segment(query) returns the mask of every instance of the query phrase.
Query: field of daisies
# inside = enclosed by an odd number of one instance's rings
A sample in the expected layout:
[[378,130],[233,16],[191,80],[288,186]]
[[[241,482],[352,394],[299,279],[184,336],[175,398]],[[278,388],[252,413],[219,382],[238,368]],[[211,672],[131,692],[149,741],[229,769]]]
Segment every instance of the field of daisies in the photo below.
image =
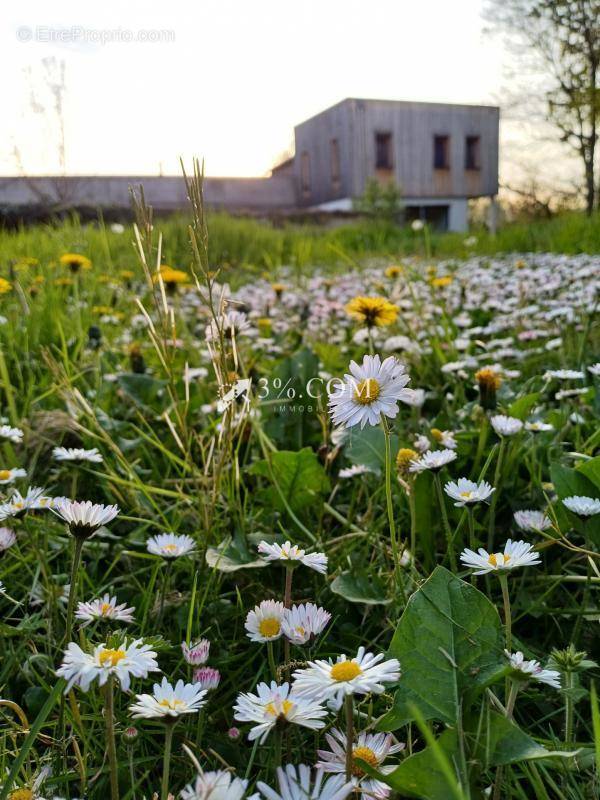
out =
[[210,262],[199,175],[190,182],[191,211],[184,258],[172,261],[173,247],[141,203],[136,225],[103,229],[104,251],[89,253],[84,226],[76,238],[57,227],[54,252],[22,251],[28,235],[20,232],[15,253],[3,252],[0,304],[0,800],[83,798],[107,800],[342,800],[346,798],[422,798],[426,800],[586,800],[600,792],[600,706],[594,685],[600,680],[600,340],[596,307],[600,282],[600,257],[521,254],[433,262],[425,258],[346,260],[339,269],[276,267],[267,274]]

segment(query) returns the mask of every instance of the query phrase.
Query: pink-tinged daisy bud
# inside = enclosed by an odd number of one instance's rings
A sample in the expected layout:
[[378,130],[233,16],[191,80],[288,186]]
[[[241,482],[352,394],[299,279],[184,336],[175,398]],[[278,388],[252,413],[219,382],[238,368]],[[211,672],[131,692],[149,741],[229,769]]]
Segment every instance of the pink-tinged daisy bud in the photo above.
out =
[[123,741],[127,744],[131,744],[137,740],[138,736],[138,729],[133,726],[129,726],[123,731],[122,735]]
[[200,685],[202,689],[208,690],[212,690],[217,688],[220,682],[221,676],[219,671],[210,667],[202,667],[195,671],[193,677],[193,683]]
[[232,740],[233,741],[235,741],[239,739],[241,734],[240,730],[236,727],[232,727],[227,731],[228,738]]
[[187,663],[194,666],[199,666],[205,664],[208,659],[210,647],[210,642],[206,639],[202,639],[191,645],[189,645],[185,642],[181,642],[181,646],[184,658]]

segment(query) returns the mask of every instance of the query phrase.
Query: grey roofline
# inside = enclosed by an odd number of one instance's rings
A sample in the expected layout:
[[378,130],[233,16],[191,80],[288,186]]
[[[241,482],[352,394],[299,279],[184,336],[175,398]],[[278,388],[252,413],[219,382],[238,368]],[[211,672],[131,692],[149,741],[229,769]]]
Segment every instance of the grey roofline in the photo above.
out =
[[372,98],[347,97],[307,118],[293,127],[296,129],[305,123],[315,119],[339,106],[352,102],[376,103],[396,105],[410,105],[447,108],[471,108],[493,110],[500,112],[500,107],[493,105],[469,103],[450,103],[426,101],[399,100]]

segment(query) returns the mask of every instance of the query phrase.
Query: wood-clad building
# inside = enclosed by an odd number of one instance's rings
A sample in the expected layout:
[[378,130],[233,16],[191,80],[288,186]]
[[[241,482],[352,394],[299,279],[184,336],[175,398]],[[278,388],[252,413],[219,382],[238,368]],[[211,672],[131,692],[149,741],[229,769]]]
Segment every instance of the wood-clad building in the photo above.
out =
[[[467,230],[467,200],[480,197],[494,198],[498,190],[499,109],[494,107],[383,100],[345,99],[295,127],[295,156],[274,169],[268,178],[206,178],[205,197],[208,206],[232,211],[258,213],[315,209],[321,211],[352,210],[353,199],[362,195],[369,180],[374,178],[383,183],[393,182],[400,187],[407,219],[421,218],[442,229]],[[37,207],[77,208],[84,207],[125,208],[130,204],[129,186],[143,184],[148,201],[158,210],[169,210],[185,207],[187,200],[183,178],[176,176],[45,176],[0,178],[0,210]]]

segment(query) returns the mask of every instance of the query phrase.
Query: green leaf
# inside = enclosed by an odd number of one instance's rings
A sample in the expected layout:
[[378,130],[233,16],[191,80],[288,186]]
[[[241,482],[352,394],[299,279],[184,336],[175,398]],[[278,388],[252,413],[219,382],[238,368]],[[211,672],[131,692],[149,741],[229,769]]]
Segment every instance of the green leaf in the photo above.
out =
[[576,472],[577,472],[583,475],[592,483],[593,483],[596,490],[596,494],[592,496],[598,496],[598,492],[600,492],[600,456],[585,461],[577,467]]
[[412,595],[400,620],[389,649],[389,656],[399,658],[402,669],[402,676],[392,708],[379,723],[380,730],[394,730],[414,718],[408,705],[413,702],[425,719],[435,719],[450,724],[456,724],[461,710],[475,695],[505,672],[505,662],[502,656],[502,636],[499,615],[493,604],[476,588],[458,578],[443,567],[437,567],[427,581]]
[[166,385],[166,381],[157,379],[149,375],[133,373],[124,373],[117,376],[117,382],[119,386],[136,404],[144,406],[152,406],[155,402]]
[[580,468],[577,470],[566,467],[556,462],[550,464],[550,473],[552,482],[558,495],[561,500],[572,495],[580,495],[594,497],[598,497],[600,493],[592,481]]
[[387,604],[391,602],[391,598],[386,597],[384,584],[375,576],[369,578],[368,574],[364,571],[354,571],[356,572],[345,571],[335,578],[330,587],[331,591],[354,603],[361,603],[367,605]]
[[222,542],[216,547],[211,547],[207,548],[205,558],[207,563],[210,567],[222,572],[227,573],[234,572],[240,569],[259,568],[265,567],[268,563],[263,559],[257,557],[256,552],[250,552],[243,539],[237,539],[233,541],[228,539]]
[[330,490],[329,480],[316,454],[309,447],[298,451],[277,451],[270,456],[270,463],[265,459],[256,462],[249,468],[248,473],[268,477],[275,485],[259,493],[258,497],[265,503],[280,511],[286,510],[286,502],[295,514],[309,508],[314,507],[322,502],[321,496]]
[[537,742],[512,721],[501,714],[494,711],[488,710],[487,719],[484,723],[483,734],[478,741],[478,746],[471,757],[479,761],[482,769],[526,761],[553,758],[570,758],[577,754],[577,751],[549,751]]
[[[368,426],[361,430],[356,425],[349,430],[345,441],[344,454],[352,464],[364,465],[374,472],[379,474],[385,470],[385,436],[382,429],[376,426]],[[399,447],[399,440],[397,434],[392,434],[390,438],[392,459],[396,457]]]
[[508,408],[508,415],[512,416],[524,421],[539,401],[541,394],[538,392],[534,392],[523,396],[514,401]]

